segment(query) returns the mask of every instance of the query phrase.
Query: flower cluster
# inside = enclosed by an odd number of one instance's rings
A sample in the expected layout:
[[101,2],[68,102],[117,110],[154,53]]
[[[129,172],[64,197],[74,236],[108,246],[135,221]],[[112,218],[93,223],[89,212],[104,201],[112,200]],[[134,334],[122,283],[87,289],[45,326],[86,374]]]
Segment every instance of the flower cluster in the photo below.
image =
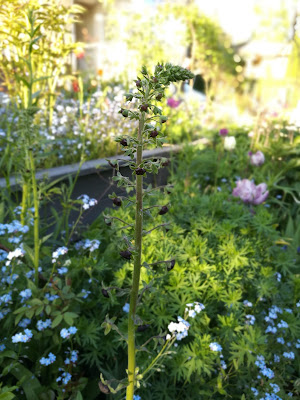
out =
[[64,246],[63,247],[59,247],[57,250],[52,253],[52,263],[55,263],[60,256],[66,254],[68,252],[68,248]]
[[40,360],[40,364],[47,366],[51,364],[56,360],[56,356],[54,354],[50,352],[48,355],[48,358],[42,357]]
[[77,332],[77,328],[75,327],[70,327],[67,329],[68,328],[63,328],[60,332],[60,336],[65,339],[65,338],[69,338],[71,334],[72,335],[75,334]]
[[247,320],[246,323],[246,324],[250,325],[254,325],[256,319],[255,316],[248,314],[245,316]]
[[27,300],[32,296],[32,292],[31,289],[26,289],[22,291],[18,294],[20,295],[22,299],[21,298],[21,302],[23,302]]
[[196,302],[192,303],[188,303],[186,306],[186,310],[184,310],[188,313],[188,317],[189,317],[193,318],[203,310],[205,309],[205,307],[202,303]]
[[27,318],[25,318],[21,320],[18,324],[19,327],[23,328],[27,328],[27,326],[31,323],[31,319]]
[[[168,328],[169,332],[176,336],[176,339],[180,341],[181,340],[185,337],[188,336],[188,332],[190,325],[187,321],[182,318],[182,317],[179,316],[177,317],[178,323],[172,322],[168,325]],[[171,336],[169,335],[167,335],[167,340],[171,338]]]
[[25,253],[24,249],[20,247],[21,248],[16,248],[15,250],[8,253],[7,257],[6,266],[10,265],[11,261],[15,258],[23,257],[25,254]]
[[39,320],[37,323],[37,327],[38,331],[42,331],[51,326],[52,322],[51,319],[47,319],[46,321]]
[[91,240],[89,239],[85,239],[87,240],[83,240],[76,243],[75,246],[76,250],[82,249],[87,250],[85,249],[89,249],[90,252],[92,252],[99,248],[101,242],[100,241],[96,239]]
[[255,361],[255,365],[257,365],[260,370],[260,373],[270,379],[273,379],[274,377],[274,373],[271,369],[266,366],[265,359],[263,356],[259,355],[258,357],[257,355],[257,360]]
[[78,359],[78,351],[74,350],[72,350],[69,355],[70,356],[66,358],[64,362],[67,366],[68,365],[71,363],[76,363]]
[[222,346],[216,342],[211,342],[213,343],[210,343],[209,347],[211,351],[217,352],[221,352],[222,350]]
[[71,380],[72,376],[70,373],[65,371],[61,368],[59,368],[59,371],[64,371],[61,375],[61,376],[56,379],[56,382],[60,382],[61,381],[63,385],[67,385],[70,380]]
[[24,343],[29,342],[33,335],[31,331],[32,330],[26,329],[25,328],[24,333],[18,333],[13,336],[12,337],[12,342],[14,343],[18,343],[20,342]]
[[236,188],[234,188],[232,193],[234,197],[239,197],[244,203],[258,205],[262,203],[267,199],[269,192],[265,183],[262,183],[256,186],[253,182],[247,179],[243,179],[236,182]]
[[98,202],[96,199],[92,198],[85,194],[81,194],[77,199],[82,201],[82,207],[84,210],[88,210],[91,207],[95,206]]

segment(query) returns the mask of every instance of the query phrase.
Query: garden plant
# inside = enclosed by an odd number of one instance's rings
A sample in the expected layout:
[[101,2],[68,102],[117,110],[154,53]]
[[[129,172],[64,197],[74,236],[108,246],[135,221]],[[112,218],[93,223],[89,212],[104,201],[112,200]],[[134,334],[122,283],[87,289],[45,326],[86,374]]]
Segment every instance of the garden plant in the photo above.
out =
[[[153,71],[144,66],[134,81],[134,90],[125,84],[69,75],[69,55],[80,47],[62,34],[81,11],[81,7],[59,7],[47,1],[44,11],[36,0],[14,0],[1,3],[0,76],[5,92],[1,93],[0,126],[1,167],[0,214],[0,400],[175,400],[286,400],[300,398],[300,272],[300,211],[299,126],[284,110],[277,114],[272,110],[259,113],[253,126],[206,125],[203,108],[178,95],[180,83],[193,79],[193,73],[182,67],[160,61]],[[217,46],[223,35],[213,23],[192,12],[194,5],[191,1],[181,17],[189,23],[190,41],[195,28],[193,65],[205,67],[206,78],[216,79],[219,68],[238,79],[239,75],[230,47]],[[92,188],[75,195],[81,165],[88,158],[109,157],[112,179],[110,197],[111,206],[87,224],[87,216],[108,192],[95,199]],[[51,181],[46,177],[37,180],[36,170],[71,162],[80,163],[76,175]],[[182,144],[181,151],[168,157],[144,157],[144,150],[160,147],[169,142]],[[211,50],[216,62],[210,68],[209,41],[198,40],[203,30],[211,37]],[[154,175],[168,171],[167,185],[157,186]],[[192,143],[182,143],[199,137],[200,132],[206,139]],[[172,12],[179,17],[180,11],[174,1]],[[68,76],[74,84],[67,87]]]

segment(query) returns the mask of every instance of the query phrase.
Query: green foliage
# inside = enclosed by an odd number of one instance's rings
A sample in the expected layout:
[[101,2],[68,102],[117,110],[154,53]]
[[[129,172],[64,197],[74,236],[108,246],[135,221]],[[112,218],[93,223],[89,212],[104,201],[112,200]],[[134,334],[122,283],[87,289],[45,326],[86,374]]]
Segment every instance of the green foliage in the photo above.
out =
[[16,0],[7,1],[1,0],[1,7],[0,54],[1,67],[0,72],[1,80],[12,98],[20,100],[25,108],[28,104],[27,90],[30,84],[29,78],[33,75],[35,79],[31,90],[35,97],[42,97],[52,104],[55,98],[58,80],[68,73],[67,69],[69,64],[68,56],[79,46],[72,42],[72,36],[69,30],[72,23],[79,22],[77,17],[84,9],[76,4],[69,8],[64,6],[59,1],[44,1],[32,0],[28,1]]

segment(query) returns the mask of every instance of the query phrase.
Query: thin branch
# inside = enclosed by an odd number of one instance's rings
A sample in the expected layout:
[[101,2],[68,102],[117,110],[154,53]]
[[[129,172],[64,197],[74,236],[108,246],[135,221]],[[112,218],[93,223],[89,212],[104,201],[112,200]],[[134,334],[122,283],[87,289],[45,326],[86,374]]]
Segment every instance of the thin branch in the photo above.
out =
[[140,347],[144,347],[154,339],[157,338],[157,339],[164,338],[165,338],[166,335],[156,335],[158,336],[153,336],[146,341],[145,343],[140,346]]
[[104,216],[105,219],[113,219],[118,220],[125,224],[125,225],[129,227],[130,225],[132,228],[133,224],[129,224],[129,223],[117,217],[111,216]]
[[168,223],[161,224],[153,228],[148,231],[143,231],[143,234],[148,234],[155,230],[156,229],[160,227],[166,226],[171,224],[170,222],[166,222]]

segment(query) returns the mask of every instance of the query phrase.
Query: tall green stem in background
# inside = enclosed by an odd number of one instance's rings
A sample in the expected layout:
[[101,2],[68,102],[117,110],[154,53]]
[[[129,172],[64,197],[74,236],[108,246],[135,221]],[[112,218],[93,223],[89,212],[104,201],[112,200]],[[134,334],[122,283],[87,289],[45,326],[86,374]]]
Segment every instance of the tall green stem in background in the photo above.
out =
[[[115,386],[117,379],[107,380],[100,374],[99,388],[104,393],[115,393],[126,388],[126,400],[133,400],[135,389],[140,387],[140,382],[144,377],[144,373],[139,373],[139,369],[136,365],[136,342],[135,333],[139,318],[137,314],[137,309],[139,301],[139,291],[142,256],[142,236],[146,233],[143,229],[143,214],[147,209],[147,214],[152,213],[148,210],[155,210],[160,207],[159,216],[168,213],[168,207],[157,205],[144,209],[144,201],[153,189],[149,188],[143,188],[143,176],[147,173],[157,174],[158,170],[166,165],[167,160],[163,158],[155,159],[143,159],[143,148],[148,147],[161,147],[164,140],[161,125],[167,121],[167,117],[162,114],[162,109],[156,105],[163,99],[165,90],[171,82],[176,82],[191,79],[195,76],[184,68],[168,64],[157,64],[153,75],[149,73],[146,67],[142,68],[141,73],[142,77],[135,80],[136,90],[125,94],[127,102],[137,103],[136,110],[122,108],[119,112],[123,117],[139,121],[137,136],[120,137],[117,139],[126,155],[130,157],[128,164],[135,177],[135,182],[124,176],[119,172],[118,159],[112,166],[117,169],[117,175],[112,178],[118,182],[118,186],[125,186],[129,194],[135,186],[135,224],[129,224],[121,218],[105,216],[106,221],[118,220],[125,224],[122,228],[135,229],[130,236],[125,236],[126,249],[120,251],[120,255],[129,261],[133,253],[134,261],[128,320],[128,337],[124,336],[114,322],[116,318],[111,318],[107,315],[102,325],[105,329],[105,334],[109,333],[113,327],[128,344],[128,360],[127,377],[118,383],[116,387],[111,386],[111,382]],[[147,374],[162,356],[168,347],[167,344],[158,354],[146,370]],[[122,205],[122,200],[114,193],[109,196],[117,207]],[[155,229],[165,226],[169,223],[158,225],[146,232],[149,233]],[[107,290],[103,289],[106,298]],[[162,261],[168,263],[175,260]],[[148,340],[142,347],[149,343]],[[133,202],[126,197],[127,201]]]
[[33,153],[32,149],[29,149],[30,165],[31,170],[32,186],[33,193],[34,215],[34,259],[35,279],[35,283],[38,284],[38,277],[39,257],[39,252],[40,248],[39,239],[39,206],[38,191],[35,173],[35,165],[34,160]]
[[[135,223],[135,246],[136,254],[134,260],[133,282],[130,299],[130,306],[128,324],[128,374],[129,384],[127,387],[126,399],[129,400],[133,398],[134,391],[135,371],[135,355],[136,351],[135,346],[135,319],[138,295],[140,276],[141,263],[142,245],[143,210],[143,175],[136,175],[136,200]],[[136,161],[138,167],[142,162],[143,142],[143,138],[142,136],[144,127],[145,113],[142,113],[139,123],[137,152]]]

